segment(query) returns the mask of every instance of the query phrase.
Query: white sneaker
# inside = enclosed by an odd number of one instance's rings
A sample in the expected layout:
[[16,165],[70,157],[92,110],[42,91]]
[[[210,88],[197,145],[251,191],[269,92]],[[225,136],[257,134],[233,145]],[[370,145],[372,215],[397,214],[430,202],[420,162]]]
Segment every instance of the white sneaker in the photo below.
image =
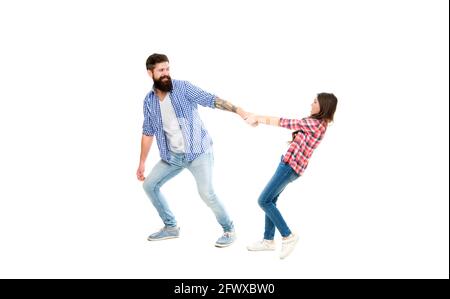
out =
[[265,240],[265,239],[263,240],[247,246],[247,249],[250,251],[274,251],[276,247],[275,242],[272,240]]
[[291,233],[291,235],[286,239],[282,240],[282,247],[280,255],[280,259],[284,259],[285,258],[294,250],[295,246],[297,243],[299,238],[297,234]]

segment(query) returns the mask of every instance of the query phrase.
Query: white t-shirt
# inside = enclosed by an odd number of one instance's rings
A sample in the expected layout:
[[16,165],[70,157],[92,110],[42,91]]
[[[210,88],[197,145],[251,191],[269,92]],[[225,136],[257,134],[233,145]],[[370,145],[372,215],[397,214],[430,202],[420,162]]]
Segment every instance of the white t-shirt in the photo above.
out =
[[166,138],[169,144],[170,150],[176,153],[184,153],[185,149],[184,140],[181,128],[177,118],[168,93],[167,94],[163,101],[160,101],[160,107],[163,125],[163,129],[166,135]]

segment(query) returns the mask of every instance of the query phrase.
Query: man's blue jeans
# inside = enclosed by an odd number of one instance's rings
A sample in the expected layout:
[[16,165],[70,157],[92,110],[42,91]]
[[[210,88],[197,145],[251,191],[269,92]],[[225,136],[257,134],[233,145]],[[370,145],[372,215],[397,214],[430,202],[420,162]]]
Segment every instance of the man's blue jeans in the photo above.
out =
[[277,201],[280,195],[287,185],[297,179],[299,176],[289,165],[281,161],[275,173],[261,194],[258,200],[258,203],[265,213],[265,226],[264,239],[273,241],[275,232],[275,227],[278,229],[282,237],[286,237],[292,234],[290,230],[276,206]]
[[190,162],[186,161],[183,154],[171,153],[170,163],[161,160],[155,166],[145,180],[143,184],[144,189],[165,225],[172,227],[177,226],[176,220],[169,207],[167,200],[160,191],[160,188],[168,181],[177,175],[186,168],[192,173],[196,181],[198,191],[200,196],[207,206],[211,208],[215,215],[217,220],[225,232],[233,231],[233,225],[224,207],[213,190],[212,181],[212,174],[214,159],[212,152],[207,152]]

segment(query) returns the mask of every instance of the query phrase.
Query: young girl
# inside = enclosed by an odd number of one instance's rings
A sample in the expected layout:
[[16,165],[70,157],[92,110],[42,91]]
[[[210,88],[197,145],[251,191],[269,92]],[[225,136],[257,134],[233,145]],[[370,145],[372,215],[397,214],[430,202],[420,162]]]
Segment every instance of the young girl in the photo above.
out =
[[283,157],[275,173],[259,197],[258,203],[265,213],[265,226],[264,239],[247,247],[248,251],[258,251],[275,250],[274,235],[276,226],[282,237],[282,247],[280,257],[282,259],[286,258],[293,250],[298,240],[298,235],[294,233],[290,230],[276,206],[277,201],[280,195],[287,185],[294,181],[302,175],[314,150],[320,143],[326,131],[328,125],[333,119],[337,104],[337,99],[333,94],[327,93],[319,93],[311,106],[311,116],[299,120],[257,115],[251,115],[246,121],[252,124],[256,125],[260,123],[270,125],[278,126],[293,130],[291,143],[287,152]]

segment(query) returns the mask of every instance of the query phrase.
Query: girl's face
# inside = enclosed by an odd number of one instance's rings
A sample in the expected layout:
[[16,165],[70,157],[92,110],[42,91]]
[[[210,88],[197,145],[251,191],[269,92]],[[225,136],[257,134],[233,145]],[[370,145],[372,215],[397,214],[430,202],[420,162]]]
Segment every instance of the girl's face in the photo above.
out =
[[312,115],[316,114],[320,112],[320,106],[318,101],[316,97],[311,105],[311,115]]

